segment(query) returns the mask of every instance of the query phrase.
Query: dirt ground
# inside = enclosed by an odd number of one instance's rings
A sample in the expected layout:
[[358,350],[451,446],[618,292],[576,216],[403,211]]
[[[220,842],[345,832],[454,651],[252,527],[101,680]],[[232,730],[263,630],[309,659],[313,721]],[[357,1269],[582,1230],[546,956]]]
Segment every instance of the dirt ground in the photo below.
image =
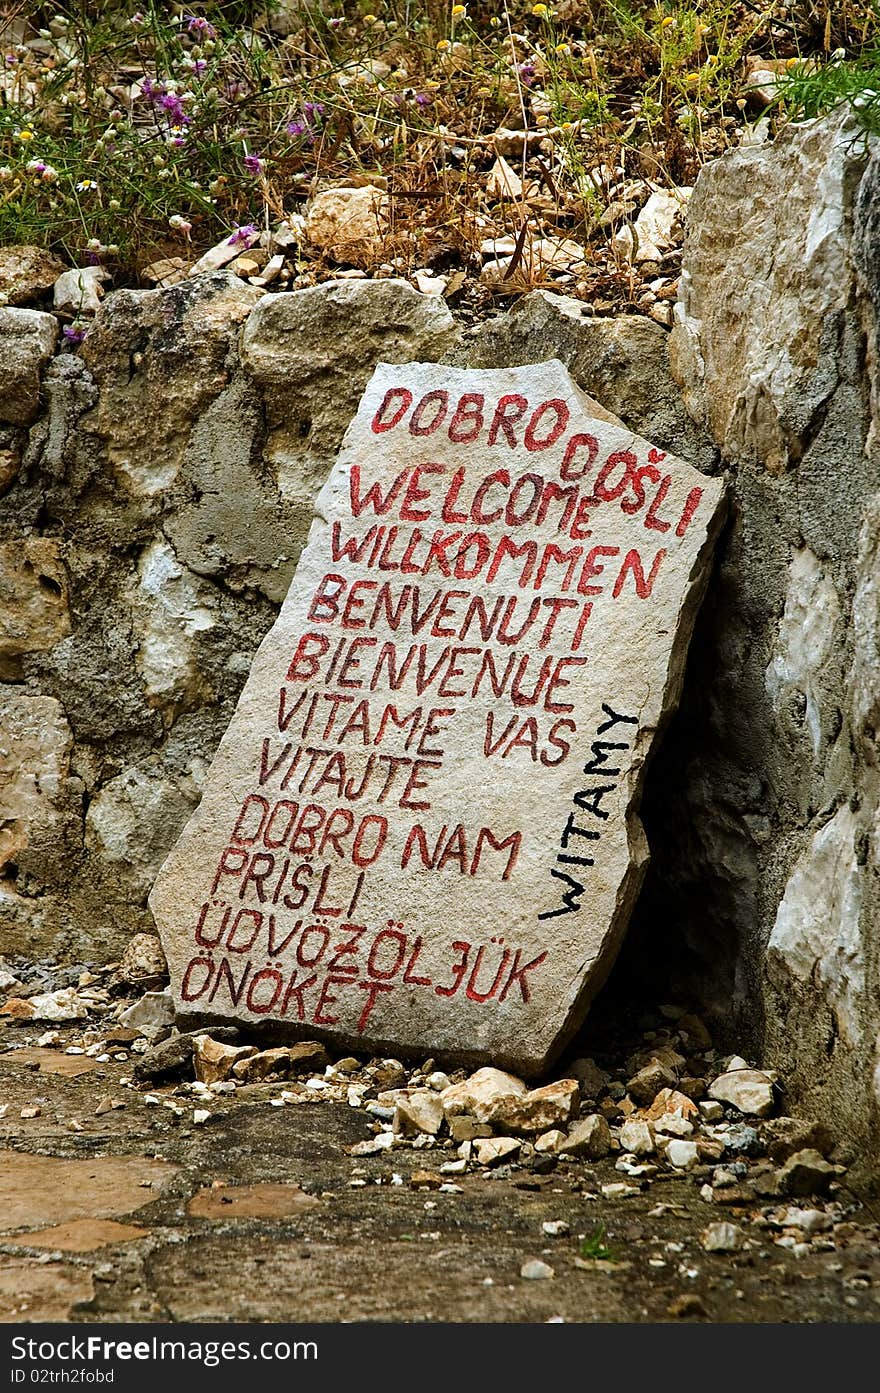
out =
[[[451,1176],[441,1191],[434,1171],[456,1155],[451,1145],[351,1157],[344,1149],[372,1137],[369,1114],[336,1101],[278,1105],[279,1085],[261,1084],[213,1100],[207,1121],[193,1122],[199,1102],[171,1084],[127,1086],[133,1062],[63,1052],[74,1027],[62,1027],[56,1048],[25,1047],[21,1026],[8,1025],[0,1035],[0,1321],[129,1321],[654,1322],[680,1319],[719,1322],[872,1322],[880,1317],[880,1246],[874,1208],[842,1184],[834,1196],[835,1226],[805,1253],[778,1246],[779,1230],[734,1186],[724,1204],[702,1198],[700,1176],[660,1173],[624,1197],[604,1196],[602,1187],[622,1180],[614,1154],[599,1163],[567,1158]],[[725,1220],[741,1225],[745,1242],[737,1252],[706,1252],[700,1239],[708,1224]],[[545,1262],[555,1274],[535,1281],[520,1276],[530,1258]]]

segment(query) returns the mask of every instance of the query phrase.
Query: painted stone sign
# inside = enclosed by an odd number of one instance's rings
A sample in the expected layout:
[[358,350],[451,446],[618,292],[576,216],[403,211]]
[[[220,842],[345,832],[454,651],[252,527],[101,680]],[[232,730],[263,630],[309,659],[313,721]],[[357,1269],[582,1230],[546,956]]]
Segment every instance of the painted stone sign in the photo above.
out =
[[267,1024],[361,1048],[493,1061],[535,1074],[574,1031],[614,958],[643,874],[647,852],[637,813],[642,769],[658,726],[677,700],[687,645],[719,522],[723,485],[634,435],[578,390],[560,362],[480,372],[425,364],[377,367],[317,504],[315,520],[281,613],[263,644],[209,773],[201,803],[160,873],[149,900],[168,956],[177,1009],[185,1017]]

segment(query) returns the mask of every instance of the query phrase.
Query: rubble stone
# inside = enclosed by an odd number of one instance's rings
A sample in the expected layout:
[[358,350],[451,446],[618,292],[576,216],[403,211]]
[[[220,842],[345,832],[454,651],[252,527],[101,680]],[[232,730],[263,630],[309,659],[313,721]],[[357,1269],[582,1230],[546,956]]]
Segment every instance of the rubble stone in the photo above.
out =
[[620,1129],[619,1140],[624,1150],[638,1156],[647,1156],[652,1155],[655,1149],[654,1139],[650,1128],[646,1122],[636,1119],[628,1119]]
[[519,1133],[537,1133],[568,1124],[576,1113],[579,1099],[579,1087],[575,1080],[563,1080],[526,1093],[501,1098],[488,1110],[487,1121],[504,1130]]
[[759,1070],[745,1069],[737,1069],[720,1076],[714,1080],[709,1089],[710,1098],[733,1106],[746,1115],[766,1118],[775,1108],[775,1099],[773,1085],[769,1078]]
[[471,1114],[477,1121],[487,1122],[494,1107],[504,1100],[524,1095],[528,1092],[526,1083],[515,1076],[490,1066],[479,1069],[462,1083],[452,1085],[441,1093],[440,1097],[447,1117],[451,1118],[463,1113]]
[[29,245],[8,245],[0,249],[0,294],[5,295],[8,304],[15,307],[25,306],[38,300],[51,291],[58,277],[65,269],[64,264],[51,253],[43,248]]
[[217,1041],[206,1035],[195,1036],[194,1042],[193,1057],[196,1078],[201,1082],[209,1085],[226,1080],[232,1075],[234,1065],[241,1060],[247,1059],[258,1052],[255,1046],[234,1046]]
[[169,989],[156,992],[147,992],[134,1003],[122,1011],[119,1016],[120,1023],[136,1030],[150,1040],[174,1024],[174,1011]]
[[808,1148],[791,1154],[776,1175],[778,1193],[796,1197],[827,1193],[830,1184],[838,1174],[837,1168],[825,1160],[818,1151]]
[[52,538],[29,536],[0,544],[0,662],[8,656],[49,650],[71,631],[67,577],[58,542]]
[[559,1154],[579,1156],[592,1160],[600,1160],[611,1151],[612,1139],[610,1129],[606,1120],[599,1114],[593,1114],[576,1122],[569,1130],[564,1140],[559,1143],[556,1149]]
[[54,315],[35,310],[0,307],[0,360],[3,364],[3,373],[0,382],[0,421],[19,426],[30,425],[39,412],[42,372],[54,352],[61,327]]
[[710,1252],[728,1253],[736,1251],[742,1241],[742,1232],[738,1226],[726,1221],[710,1224],[702,1236],[702,1245],[705,1251]]
[[627,1089],[635,1102],[643,1106],[650,1106],[662,1089],[675,1089],[678,1079],[673,1070],[659,1060],[654,1060],[636,1073],[627,1083]]
[[443,1103],[437,1093],[429,1090],[417,1090],[407,1095],[401,1095],[394,1110],[393,1131],[409,1135],[423,1133],[435,1135],[441,1130],[445,1117]]

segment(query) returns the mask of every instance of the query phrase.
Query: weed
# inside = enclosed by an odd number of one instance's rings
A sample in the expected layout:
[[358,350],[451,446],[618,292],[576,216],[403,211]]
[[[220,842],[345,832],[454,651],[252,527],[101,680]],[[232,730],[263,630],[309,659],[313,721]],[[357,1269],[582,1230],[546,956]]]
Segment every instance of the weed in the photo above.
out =
[[590,1235],[584,1238],[580,1245],[579,1254],[583,1259],[600,1261],[615,1262],[619,1261],[618,1255],[606,1242],[605,1224],[600,1222]]
[[[746,118],[745,65],[758,57],[785,67],[772,119],[815,114],[842,100],[851,102],[871,130],[880,127],[880,32],[875,4],[848,0],[818,32],[812,7],[772,0],[556,0],[556,4],[479,0],[303,0],[295,7],[212,0],[192,11],[177,3],[65,0],[55,6],[21,0],[0,11],[0,242],[45,244],[77,264],[100,260],[119,281],[132,280],[157,256],[191,260],[237,227],[295,221],[311,192],[325,183],[374,183],[389,193],[392,227],[366,270],[405,273],[419,266],[480,270],[480,244],[497,236],[583,239],[587,286],[601,273],[610,293],[632,299],[638,289],[629,273],[617,277],[607,241],[655,187],[692,183],[702,162],[737,144]],[[490,197],[485,184],[506,131],[507,151],[524,185],[521,197]],[[333,274],[332,264],[303,243],[295,254],[297,285]],[[515,278],[501,279],[491,295],[545,282],[533,259],[523,254]],[[832,40],[848,45],[849,59],[830,51]],[[588,293],[570,276],[573,293]]]

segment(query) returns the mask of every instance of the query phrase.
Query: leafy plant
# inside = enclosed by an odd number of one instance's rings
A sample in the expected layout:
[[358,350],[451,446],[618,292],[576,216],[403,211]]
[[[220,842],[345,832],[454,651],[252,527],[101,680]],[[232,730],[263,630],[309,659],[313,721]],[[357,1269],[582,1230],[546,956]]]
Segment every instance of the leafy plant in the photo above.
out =
[[814,60],[793,64],[779,83],[778,94],[788,113],[793,119],[806,119],[820,115],[842,104],[848,104],[864,128],[873,134],[880,134],[880,43],[868,47],[862,54],[850,59],[837,51],[827,62]]
[[615,1262],[619,1261],[618,1255],[606,1242],[605,1224],[600,1222],[591,1234],[587,1235],[580,1244],[579,1253],[583,1259],[601,1261]]

